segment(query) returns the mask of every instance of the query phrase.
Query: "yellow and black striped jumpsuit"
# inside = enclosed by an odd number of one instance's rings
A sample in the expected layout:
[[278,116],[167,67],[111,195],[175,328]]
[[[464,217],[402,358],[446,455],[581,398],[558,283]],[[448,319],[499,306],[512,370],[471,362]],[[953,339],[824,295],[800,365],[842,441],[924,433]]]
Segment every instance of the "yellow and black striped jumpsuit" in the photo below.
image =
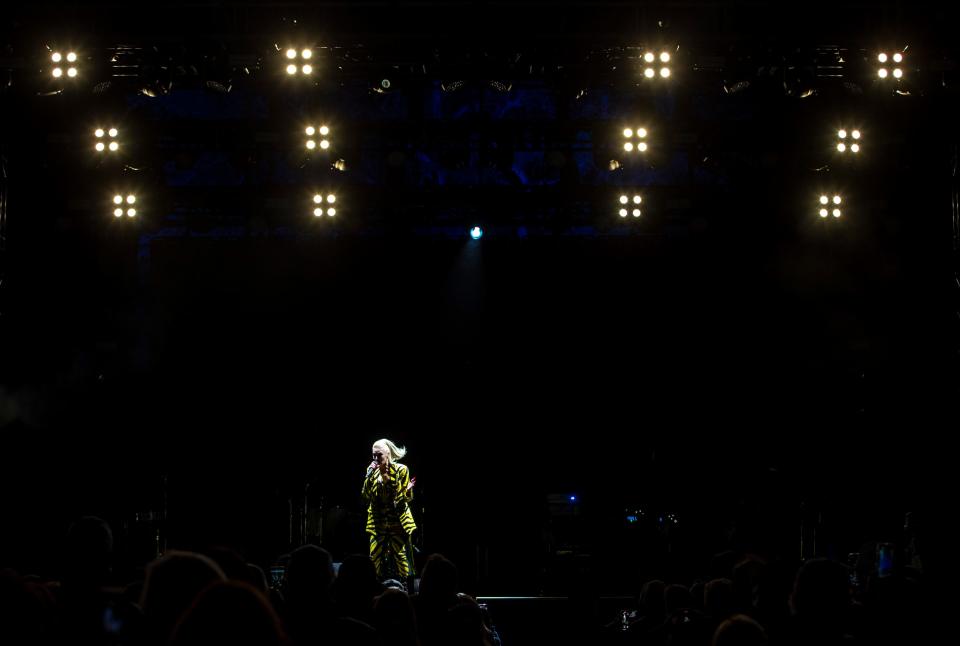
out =
[[389,476],[389,484],[383,484],[379,470],[375,470],[364,482],[362,492],[363,501],[368,505],[366,531],[370,536],[370,555],[380,579],[397,578],[402,581],[407,579],[411,574],[408,558],[412,561],[412,555],[407,553],[409,540],[416,526],[409,504],[412,500],[412,489],[408,488],[410,478],[408,469],[404,464],[392,463],[388,466]]

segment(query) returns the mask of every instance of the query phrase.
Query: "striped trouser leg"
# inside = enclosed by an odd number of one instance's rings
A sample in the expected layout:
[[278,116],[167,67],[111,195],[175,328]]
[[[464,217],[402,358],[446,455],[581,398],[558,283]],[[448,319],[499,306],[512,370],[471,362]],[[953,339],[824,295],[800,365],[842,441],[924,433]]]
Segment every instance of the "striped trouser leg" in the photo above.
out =
[[379,533],[375,535],[370,535],[370,555],[379,579],[396,578],[404,582],[409,575],[409,569],[406,552],[406,538],[402,531],[386,533]]

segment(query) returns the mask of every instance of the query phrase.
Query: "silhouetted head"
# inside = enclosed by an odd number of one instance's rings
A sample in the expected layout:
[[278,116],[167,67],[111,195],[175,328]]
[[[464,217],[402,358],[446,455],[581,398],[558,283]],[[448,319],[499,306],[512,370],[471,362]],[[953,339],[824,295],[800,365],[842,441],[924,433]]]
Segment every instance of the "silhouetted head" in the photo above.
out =
[[215,583],[206,588],[184,614],[174,630],[171,643],[177,646],[200,646],[235,645],[278,646],[282,643],[283,637],[279,619],[263,595],[246,583],[229,581]]
[[185,610],[190,607],[200,592],[212,583],[225,581],[226,577],[221,569],[211,558],[194,553],[173,551],[148,565],[141,601],[141,605],[148,628],[161,643],[165,641]]
[[688,589],[684,586],[676,584],[667,585],[664,592],[665,610],[668,615],[683,609],[689,609],[693,607],[692,597]]
[[662,618],[665,613],[665,590],[666,586],[664,582],[660,580],[652,580],[645,583],[641,591],[640,601],[644,615],[648,617],[657,618]]
[[102,585],[109,574],[113,548],[113,539],[112,532],[108,524],[98,517],[88,516],[79,519],[69,527],[66,537],[64,557],[64,585]]
[[286,572],[286,595],[289,602],[295,604],[306,600],[325,601],[329,596],[331,587],[334,577],[331,555],[323,548],[313,545],[304,545],[293,551],[290,556]]
[[385,640],[398,646],[413,645],[417,644],[417,627],[413,604],[406,592],[399,589],[390,588],[374,600],[374,626],[380,635],[389,637]]
[[712,646],[765,646],[767,642],[767,636],[762,626],[751,618],[744,615],[734,615],[720,624],[713,635]]
[[848,608],[850,601],[848,568],[840,563],[822,558],[807,561],[801,568],[796,577],[791,602],[792,611],[798,616],[815,621],[835,621],[840,619]]
[[452,604],[455,600],[458,583],[458,576],[456,566],[450,561],[440,554],[434,554],[429,556],[424,566],[419,588],[419,596],[425,600],[448,602]]
[[730,616],[735,610],[734,606],[733,583],[728,579],[714,579],[706,584],[704,591],[704,610],[711,617],[716,620],[721,620]]

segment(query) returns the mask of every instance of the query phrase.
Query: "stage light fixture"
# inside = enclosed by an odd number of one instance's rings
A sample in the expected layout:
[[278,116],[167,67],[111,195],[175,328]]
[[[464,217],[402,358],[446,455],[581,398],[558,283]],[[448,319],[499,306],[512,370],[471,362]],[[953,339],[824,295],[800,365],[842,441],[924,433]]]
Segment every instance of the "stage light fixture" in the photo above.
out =
[[[332,217],[336,215],[336,209],[332,206],[336,201],[336,197],[333,193],[325,194],[318,193],[313,196],[313,202],[316,206],[313,211],[314,217],[321,217],[325,215]],[[327,206],[324,207],[325,202]]]
[[[123,216],[124,212],[128,217],[132,218],[137,215],[137,209],[133,206],[137,201],[135,194],[130,193],[128,194],[115,194],[112,199],[113,203],[116,207],[113,211],[114,216],[118,218]],[[124,211],[124,204],[128,207]]]
[[620,194],[618,201],[621,206],[618,211],[618,215],[622,218],[626,218],[629,214],[634,217],[638,217],[642,214],[640,206],[642,203],[642,196],[638,194],[627,195],[629,194]]
[[[820,206],[819,211],[819,216],[822,218],[826,218],[832,214],[834,218],[840,218],[842,213],[840,207],[843,198],[838,194],[834,194],[831,196],[827,194],[820,194],[819,201]],[[829,207],[832,202],[833,206],[832,211]]]
[[304,75],[311,75],[314,70],[313,65],[307,62],[312,59],[312,50],[308,48],[303,48],[299,50],[293,47],[288,47],[284,53],[284,57],[287,62],[285,66],[285,70],[288,75],[293,76],[301,73]]
[[898,81],[903,79],[905,73],[902,64],[905,58],[903,52],[898,51],[889,55],[885,52],[880,52],[877,57],[879,65],[877,69],[877,75],[881,80],[889,78],[891,76]]
[[835,145],[838,152],[843,153],[849,152],[856,154],[860,152],[861,148],[861,139],[862,135],[860,129],[855,129],[848,131],[842,128],[837,131],[837,141]]
[[474,226],[470,231],[470,235],[473,240],[478,240],[482,238],[484,232],[480,226]]
[[[69,52],[65,55],[58,51],[51,52],[50,61],[56,65],[51,70],[51,74],[53,78],[60,79],[65,75],[71,79],[77,77],[79,72],[76,64],[78,60],[78,55],[74,52]],[[69,64],[65,69],[61,64],[65,62]]]
[[[646,152],[648,148],[648,144],[643,140],[647,138],[648,133],[646,128],[639,127],[635,129],[629,128],[624,128],[622,132],[624,138],[623,149],[626,152],[631,153],[635,151],[640,152]],[[636,138],[636,143],[633,142]]]
[[96,152],[104,152],[108,150],[111,152],[117,152],[119,149],[119,143],[117,140],[119,133],[117,128],[112,127],[105,131],[103,128],[96,128],[94,132],[95,142],[95,148]]
[[[326,138],[330,133],[329,127],[325,125],[318,126],[320,127],[310,126],[305,127],[305,133],[307,137],[305,144],[308,150],[314,150],[318,147],[323,150],[328,150],[332,143]],[[319,135],[319,140],[316,136]]]
[[[663,79],[668,79],[671,75],[671,69],[669,65],[671,58],[670,52],[662,51],[658,54],[651,51],[646,51],[643,56],[644,65],[643,76],[647,79],[653,79],[658,76]],[[658,59],[660,63],[659,69],[655,66]]]

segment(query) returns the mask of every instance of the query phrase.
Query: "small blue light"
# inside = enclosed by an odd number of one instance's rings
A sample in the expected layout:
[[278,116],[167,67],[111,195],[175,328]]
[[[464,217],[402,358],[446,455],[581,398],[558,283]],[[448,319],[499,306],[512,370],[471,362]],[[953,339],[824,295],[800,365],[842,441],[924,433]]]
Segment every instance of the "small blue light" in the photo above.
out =
[[474,240],[479,240],[483,235],[483,231],[481,227],[475,225],[470,231],[471,238]]
[[569,498],[570,502],[576,502],[576,496],[574,495],[570,495]]

